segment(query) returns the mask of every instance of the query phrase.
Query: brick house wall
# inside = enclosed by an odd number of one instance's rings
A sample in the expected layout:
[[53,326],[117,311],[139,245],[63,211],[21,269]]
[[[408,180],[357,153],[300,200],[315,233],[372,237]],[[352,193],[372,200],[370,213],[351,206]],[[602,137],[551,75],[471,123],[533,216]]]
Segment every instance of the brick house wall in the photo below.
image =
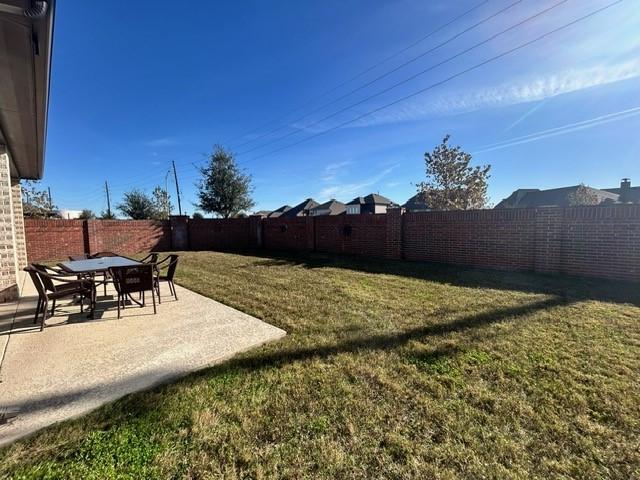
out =
[[4,301],[16,298],[19,292],[18,255],[16,248],[16,243],[15,220],[13,208],[13,198],[12,181],[10,173],[10,163],[8,154],[4,153],[0,150],[0,301]]
[[25,274],[22,270],[27,264],[27,255],[22,200],[22,193],[19,179],[11,177],[9,156],[5,153],[0,153],[0,301],[5,301],[17,298]]
[[20,271],[27,266],[27,254],[26,239],[24,225],[24,220],[22,198],[22,192],[20,182],[18,179],[12,179],[12,184],[11,188],[12,194],[12,204],[14,228],[15,250],[18,270]]

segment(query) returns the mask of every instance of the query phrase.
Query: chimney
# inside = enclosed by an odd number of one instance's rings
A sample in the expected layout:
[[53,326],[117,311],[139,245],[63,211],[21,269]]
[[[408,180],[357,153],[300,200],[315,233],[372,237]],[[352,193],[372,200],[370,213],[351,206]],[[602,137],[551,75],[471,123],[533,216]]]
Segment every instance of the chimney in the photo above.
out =
[[622,203],[627,203],[631,200],[630,199],[631,182],[629,178],[623,178],[621,182],[620,187],[619,201]]

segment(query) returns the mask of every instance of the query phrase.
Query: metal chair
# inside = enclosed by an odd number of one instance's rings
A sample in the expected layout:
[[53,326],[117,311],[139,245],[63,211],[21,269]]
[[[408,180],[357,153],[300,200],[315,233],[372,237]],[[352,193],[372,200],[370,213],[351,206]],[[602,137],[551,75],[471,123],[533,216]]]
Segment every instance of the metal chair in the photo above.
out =
[[[113,267],[109,268],[109,273],[113,281],[117,294],[118,314],[118,318],[121,318],[120,310],[125,308],[125,298],[127,297],[133,302],[137,304],[141,307],[145,306],[145,297],[144,292],[151,291],[153,303],[154,315],[156,312],[154,270],[154,265],[150,264],[143,264],[145,265]],[[142,302],[137,302],[131,296],[132,293],[141,293]]]
[[[36,264],[32,264],[24,269],[30,276],[39,295],[38,301],[34,318],[34,323],[37,323],[39,314],[42,313],[42,317],[40,327],[40,331],[42,331],[49,314],[48,309],[48,304],[51,299],[52,305],[50,315],[55,314],[56,301],[63,298],[80,296],[80,310],[83,314],[84,298],[90,298],[90,305],[93,311],[95,300],[95,288],[93,283],[88,280],[84,279],[79,280],[74,277],[73,279],[59,271],[43,265]],[[54,280],[61,283],[54,283]]]
[[155,272],[154,283],[158,295],[159,303],[161,303],[160,286],[160,282],[164,281],[169,285],[170,291],[176,301],[178,299],[173,279],[176,271],[179,255],[171,254],[155,264]]
[[147,255],[147,256],[140,260],[140,262],[145,263],[152,264],[156,264],[158,260],[158,253],[152,252]]

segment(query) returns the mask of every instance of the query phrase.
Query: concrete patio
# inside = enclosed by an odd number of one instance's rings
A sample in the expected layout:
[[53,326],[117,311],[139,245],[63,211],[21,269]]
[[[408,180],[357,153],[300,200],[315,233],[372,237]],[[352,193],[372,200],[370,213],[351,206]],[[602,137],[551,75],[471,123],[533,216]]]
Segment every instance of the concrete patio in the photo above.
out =
[[55,315],[49,319],[43,332],[32,322],[37,296],[30,280],[26,278],[22,298],[18,301],[0,305],[0,447],[53,423],[81,415],[129,393],[141,390],[225,360],[236,354],[284,336],[284,331],[234,309],[176,285],[178,301],[173,299],[166,284],[161,285],[163,297],[157,315],[153,314],[149,291],[145,308],[130,306],[123,310],[121,319],[117,319],[114,291],[108,290],[106,298],[100,288],[95,319],[88,321],[86,313],[80,314],[79,306],[68,301],[62,302]]

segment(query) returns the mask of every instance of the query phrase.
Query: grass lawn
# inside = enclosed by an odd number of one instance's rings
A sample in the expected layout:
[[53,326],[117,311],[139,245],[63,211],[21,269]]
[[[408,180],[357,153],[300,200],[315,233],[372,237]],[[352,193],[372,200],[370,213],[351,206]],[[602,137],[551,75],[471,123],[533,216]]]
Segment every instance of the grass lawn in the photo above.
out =
[[87,416],[49,428],[0,452],[0,475],[12,478],[348,478],[630,478],[640,476],[640,289],[638,285],[540,275],[482,271],[450,267],[316,255],[273,257],[191,252],[182,254],[178,283],[287,330],[286,338],[169,385],[126,397]]

